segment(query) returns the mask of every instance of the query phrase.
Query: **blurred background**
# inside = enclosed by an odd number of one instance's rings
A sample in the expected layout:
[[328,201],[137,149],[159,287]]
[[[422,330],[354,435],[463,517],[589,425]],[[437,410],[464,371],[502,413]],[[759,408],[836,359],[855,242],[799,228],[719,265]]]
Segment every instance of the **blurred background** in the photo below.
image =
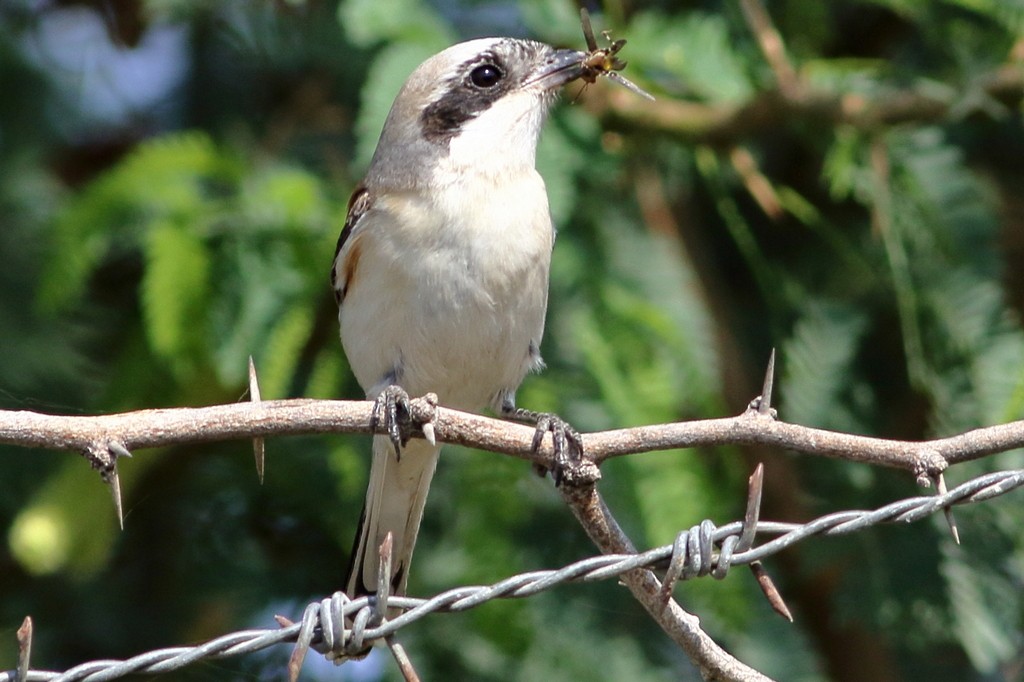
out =
[[[758,392],[771,347],[780,351],[777,407],[788,422],[892,438],[927,438],[1024,417],[1024,126],[1024,4],[1021,0],[611,1],[590,7],[596,27],[628,39],[626,75],[659,98],[653,105],[608,81],[569,89],[545,130],[538,158],[558,227],[543,374],[526,379],[519,404],[558,412],[583,431],[737,414]],[[86,415],[154,407],[196,406],[245,400],[247,356],[254,355],[265,397],[360,398],[341,351],[328,276],[349,193],[364,171],[389,105],[405,77],[423,58],[458,40],[497,33],[583,47],[575,0],[341,0],[1,0],[0,10],[0,408]],[[108,492],[82,460],[66,453],[0,448],[0,670],[16,664],[15,631],[25,614],[36,619],[33,665],[47,670],[204,640],[238,628],[273,626],[272,613],[298,617],[304,604],[338,590],[364,494],[369,444],[363,437],[271,439],[265,485],[259,486],[248,442],[142,451],[120,465],[127,518],[119,532]],[[792,626],[771,613],[747,572],[681,585],[677,595],[718,641],[751,666],[784,680],[1024,680],[1024,506],[1018,493],[957,511],[963,546],[954,545],[942,519],[805,542],[766,563],[796,616]],[[696,680],[699,675],[619,586],[609,581],[429,619],[403,631],[402,638],[424,679],[527,680]],[[638,455],[607,463],[602,486],[611,506],[641,549],[671,542],[676,532],[708,518],[722,524],[741,517],[746,478],[759,460],[768,466],[764,519],[798,521],[841,509],[867,508],[922,493],[908,474],[766,449],[729,448]],[[563,564],[595,553],[549,482],[514,459],[447,447],[431,495],[409,587],[416,596]],[[168,677],[185,680],[281,680],[288,648],[197,665]],[[303,680],[397,679],[390,657],[375,655],[359,666],[307,665]],[[984,471],[1024,466],[1020,451],[954,468],[950,486]],[[771,52],[772,25],[782,37],[785,52]]]

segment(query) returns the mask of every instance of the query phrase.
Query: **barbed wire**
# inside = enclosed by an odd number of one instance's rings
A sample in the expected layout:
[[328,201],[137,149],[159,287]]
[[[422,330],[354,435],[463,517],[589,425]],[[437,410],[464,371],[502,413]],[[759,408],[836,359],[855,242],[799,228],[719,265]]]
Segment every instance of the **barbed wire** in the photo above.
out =
[[[494,599],[528,597],[569,582],[593,582],[612,578],[638,568],[660,569],[670,566],[679,573],[668,577],[668,581],[710,575],[722,579],[733,565],[751,564],[816,535],[834,536],[856,532],[881,523],[914,522],[952,506],[983,502],[1024,486],[1024,470],[1009,470],[981,475],[941,494],[908,498],[871,510],[855,510],[832,513],[803,524],[776,522],[733,522],[718,528],[709,520],[679,534],[674,543],[636,554],[595,556],[558,569],[521,573],[488,586],[465,586],[452,589],[428,599],[393,597],[380,604],[375,596],[351,599],[339,592],[326,599],[307,605],[300,623],[286,623],[278,629],[259,629],[234,632],[197,646],[166,648],[147,652],[125,660],[97,660],[81,664],[62,672],[30,670],[20,680],[17,671],[0,672],[0,682],[100,682],[138,673],[164,673],[180,669],[206,658],[221,658],[255,652],[278,644],[298,642],[299,665],[308,645],[334,660],[363,650],[367,644],[393,634],[428,615],[439,612],[458,612],[474,608]],[[778,536],[756,547],[743,547],[755,533]],[[386,621],[381,616],[389,608],[405,609],[404,614]]]

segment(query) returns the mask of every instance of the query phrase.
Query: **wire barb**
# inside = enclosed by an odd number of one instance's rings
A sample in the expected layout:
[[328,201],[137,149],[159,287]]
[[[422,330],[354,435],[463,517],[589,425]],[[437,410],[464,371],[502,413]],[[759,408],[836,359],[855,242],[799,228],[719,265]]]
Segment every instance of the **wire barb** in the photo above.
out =
[[[380,546],[379,551],[380,557],[378,575],[387,578],[380,581],[374,611],[374,624],[381,624],[386,622],[391,585],[391,574],[393,550],[393,534],[389,530]],[[392,654],[406,682],[419,682],[420,679],[413,665],[404,648],[397,640],[394,633],[383,638]]]
[[[297,635],[296,642],[288,663],[288,682],[297,682],[303,663],[311,646],[330,660],[339,665],[350,658],[360,658],[366,655],[368,648],[365,644],[367,627],[379,628],[386,623],[386,615],[390,600],[390,579],[380,581],[377,595],[354,600],[359,604],[358,610],[351,609],[352,600],[342,592],[336,592],[331,597],[307,606]],[[390,576],[393,550],[393,535],[389,531],[379,548],[379,576]],[[404,659],[411,669],[411,664],[400,645],[388,643],[394,653],[394,646],[398,646]],[[292,622],[282,616],[275,616],[276,621],[283,626]],[[352,628],[347,627],[348,618],[352,618]],[[394,635],[390,630],[384,637]]]
[[[956,521],[951,506],[944,506],[943,511],[945,519],[949,527],[954,541],[957,545],[961,545],[960,537]],[[940,496],[948,494],[946,483],[942,473],[938,473],[934,478],[936,489],[936,494]]]
[[394,635],[390,635],[385,638],[385,641],[393,655],[401,673],[406,682],[420,682],[420,678],[406,652],[403,646],[396,640]]
[[763,490],[764,468],[763,462],[758,464],[748,480],[748,494],[743,526],[743,530],[736,548],[737,551],[745,551],[752,547],[756,536]]
[[[752,547],[757,531],[763,488],[764,468],[763,463],[758,463],[748,481],[748,497],[742,532],[735,548],[736,552],[745,552]],[[748,565],[760,589],[775,612],[786,618],[789,622],[793,622],[793,617],[781,594],[768,574],[761,561],[753,561]],[[774,349],[769,365],[769,374],[774,364]]]
[[774,611],[791,623],[794,622],[793,616],[773,581],[763,566],[762,561],[755,561],[748,565],[758,585]]
[[381,578],[378,582],[378,588],[375,600],[374,616],[373,620],[375,624],[386,622],[387,609],[392,583],[393,532],[388,531],[378,550],[379,555],[378,574]]

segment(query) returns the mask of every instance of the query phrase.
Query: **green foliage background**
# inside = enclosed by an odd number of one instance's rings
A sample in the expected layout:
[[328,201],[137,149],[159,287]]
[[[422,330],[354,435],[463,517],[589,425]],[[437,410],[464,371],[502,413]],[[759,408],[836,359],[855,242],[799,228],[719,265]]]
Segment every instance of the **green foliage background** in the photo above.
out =
[[[943,104],[942,116],[912,112],[897,122],[840,121],[808,106],[728,124],[730,108],[772,101],[776,80],[736,2],[622,2],[611,0],[596,23],[628,38],[629,75],[665,103],[686,102],[708,117],[643,124],[615,108],[623,97],[606,81],[567,96],[546,129],[538,159],[560,232],[555,255],[544,374],[526,380],[519,403],[561,413],[583,431],[734,414],[756,395],[770,347],[780,349],[780,414],[796,423],[896,438],[927,438],[1024,417],[1024,201],[1024,131],[1021,124],[1024,5],[1018,0],[778,0],[768,5],[803,84],[854,101],[890,103],[911,90]],[[459,39],[504,33],[580,47],[577,7],[569,0],[474,2],[466,0],[31,2],[0,3],[0,407],[73,415],[243,400],[247,357],[254,355],[265,397],[360,397],[340,348],[327,275],[349,192],[365,168],[393,95],[420,60]],[[118,532],[108,495],[82,461],[64,454],[0,448],[0,668],[14,666],[14,631],[26,613],[36,619],[35,665],[51,669],[209,638],[236,628],[271,626],[274,611],[297,617],[303,604],[338,588],[362,500],[368,461],[365,438],[283,438],[269,442],[266,485],[258,486],[246,442],[141,452],[121,465],[127,516]],[[683,585],[678,595],[718,640],[747,663],[784,680],[1024,680],[1024,511],[1018,494],[957,512],[965,545],[954,546],[940,520],[805,543],[766,563],[797,616],[792,626],[770,614],[745,573]],[[651,624],[622,587],[570,586],[533,598],[430,619],[402,633],[424,679],[698,679],[697,673]],[[834,510],[870,507],[919,493],[909,475],[766,450],[727,448],[625,457],[606,465],[603,491],[640,547],[662,544],[705,517],[725,523],[739,517],[746,474],[761,460],[769,467],[764,517],[797,521]],[[449,448],[432,492],[410,585],[418,596],[568,562],[595,552],[549,485],[515,460]],[[279,679],[288,651],[196,665],[173,679]],[[396,679],[392,664],[380,657],[358,669],[309,666],[304,679]],[[987,470],[1024,466],[1020,451],[955,468],[950,484]],[[178,69],[157,98],[136,99],[160,67]],[[996,96],[985,86],[996,72],[1018,84]],[[141,56],[128,70],[105,71],[108,60]],[[153,45],[161,35],[177,47],[163,53]]]

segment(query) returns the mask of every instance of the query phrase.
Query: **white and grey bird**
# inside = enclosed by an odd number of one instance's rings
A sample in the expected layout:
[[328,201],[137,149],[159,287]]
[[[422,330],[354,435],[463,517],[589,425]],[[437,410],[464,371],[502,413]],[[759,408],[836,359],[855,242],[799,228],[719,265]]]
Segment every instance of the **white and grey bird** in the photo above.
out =
[[[554,48],[535,41],[491,37],[458,44],[428,59],[413,72],[394,101],[366,176],[352,196],[333,265],[332,279],[339,310],[342,343],[352,370],[369,399],[377,400],[385,414],[402,414],[405,397],[436,393],[442,406],[477,412],[489,407],[502,416],[538,424],[538,442],[545,431],[578,453],[579,436],[558,418],[515,408],[515,392],[526,374],[543,366],[539,350],[545,325],[549,272],[554,235],[545,186],[534,165],[542,124],[561,86],[583,75],[585,53]],[[378,591],[378,547],[389,531],[393,534],[391,594],[403,594],[424,506],[440,448],[424,440],[399,438],[394,424],[389,424],[392,436],[375,436],[366,502],[349,569],[347,591],[350,597]]]

